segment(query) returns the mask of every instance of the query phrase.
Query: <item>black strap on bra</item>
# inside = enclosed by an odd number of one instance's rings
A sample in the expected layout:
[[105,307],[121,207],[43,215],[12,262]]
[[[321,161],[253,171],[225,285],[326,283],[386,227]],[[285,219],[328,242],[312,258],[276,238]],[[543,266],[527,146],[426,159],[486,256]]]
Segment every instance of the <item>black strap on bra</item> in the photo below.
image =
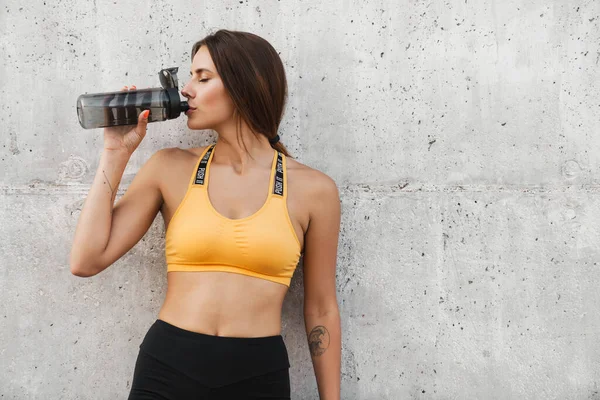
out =
[[[278,152],[273,190],[273,194],[283,197],[284,189],[283,159],[283,156],[281,152]],[[200,162],[197,170],[195,179],[194,184],[204,185],[206,172],[208,161],[214,149],[215,145],[211,145],[203,157]]]
[[200,162],[198,168],[196,175],[195,182],[194,181],[195,184],[204,185],[205,175],[208,162],[209,159],[214,148],[214,144],[213,146],[212,144]]
[[284,188],[283,169],[282,153],[278,151],[278,155],[276,165],[276,172],[274,181],[273,194],[278,195],[283,197]]

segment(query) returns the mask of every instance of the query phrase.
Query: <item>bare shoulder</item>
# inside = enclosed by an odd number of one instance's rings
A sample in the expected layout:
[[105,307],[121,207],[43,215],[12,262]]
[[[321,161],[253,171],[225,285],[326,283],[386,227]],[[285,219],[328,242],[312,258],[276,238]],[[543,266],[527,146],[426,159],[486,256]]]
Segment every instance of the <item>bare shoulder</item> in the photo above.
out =
[[158,157],[161,161],[166,163],[165,167],[166,166],[173,166],[173,163],[177,163],[181,162],[186,163],[191,159],[195,159],[200,156],[207,146],[192,148],[184,148],[174,147],[164,148],[159,150],[155,152],[154,156]]
[[156,171],[161,181],[161,187],[167,188],[167,183],[172,181],[178,177],[185,175],[186,171],[190,169],[205,148],[206,147],[184,149],[176,147],[171,147],[159,149],[151,156],[150,160],[154,165],[153,169]]
[[290,181],[295,183],[302,191],[308,199],[314,199],[318,198],[323,199],[323,196],[339,198],[338,190],[336,182],[329,176],[321,171],[308,166],[288,157],[287,162],[288,176],[290,176]]
[[183,148],[175,147],[163,148],[157,152],[162,152],[166,155],[173,157],[185,157],[186,155],[199,156],[209,146],[200,146],[202,147],[190,148]]
[[172,160],[182,155],[182,149],[175,147],[170,147],[168,148],[163,148],[158,150],[153,153],[150,159],[154,161],[162,166]]
[[205,149],[211,145],[207,145],[205,146],[204,146],[193,148],[182,149],[176,148],[188,154],[189,154],[196,159],[201,156]]

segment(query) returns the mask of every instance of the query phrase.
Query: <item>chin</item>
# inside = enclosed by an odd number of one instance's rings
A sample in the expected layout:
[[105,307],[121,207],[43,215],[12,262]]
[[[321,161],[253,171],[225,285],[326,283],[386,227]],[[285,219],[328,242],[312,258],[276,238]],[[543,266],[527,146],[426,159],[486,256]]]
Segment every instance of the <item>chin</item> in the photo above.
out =
[[193,122],[195,121],[190,121],[190,119],[188,119],[187,123],[187,127],[191,130],[204,130],[209,128],[203,126],[200,124]]
[[194,127],[194,126],[198,124],[190,118],[191,117],[186,116],[187,122],[187,126],[190,128]]

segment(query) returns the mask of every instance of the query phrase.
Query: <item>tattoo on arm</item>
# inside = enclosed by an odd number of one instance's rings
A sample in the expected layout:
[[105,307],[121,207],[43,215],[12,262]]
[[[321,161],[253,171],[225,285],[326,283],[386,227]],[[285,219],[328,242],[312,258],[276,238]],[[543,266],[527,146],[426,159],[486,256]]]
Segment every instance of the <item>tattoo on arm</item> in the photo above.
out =
[[311,356],[320,356],[326,351],[329,346],[330,342],[330,336],[328,330],[323,326],[315,326],[311,331],[308,336],[309,346]]
[[104,177],[106,178],[106,182],[104,183],[108,183],[110,189],[111,197],[111,208],[110,212],[112,216],[112,214],[113,204],[116,193],[116,190],[114,190],[104,170],[103,171]]

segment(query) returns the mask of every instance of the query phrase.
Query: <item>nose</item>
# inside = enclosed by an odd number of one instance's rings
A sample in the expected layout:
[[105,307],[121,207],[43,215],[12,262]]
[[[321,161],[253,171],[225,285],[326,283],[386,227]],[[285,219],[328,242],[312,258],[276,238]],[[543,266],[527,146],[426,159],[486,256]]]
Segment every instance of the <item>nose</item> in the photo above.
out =
[[188,84],[186,83],[182,89],[181,92],[182,96],[187,97],[185,98],[190,98],[191,96],[188,91]]

